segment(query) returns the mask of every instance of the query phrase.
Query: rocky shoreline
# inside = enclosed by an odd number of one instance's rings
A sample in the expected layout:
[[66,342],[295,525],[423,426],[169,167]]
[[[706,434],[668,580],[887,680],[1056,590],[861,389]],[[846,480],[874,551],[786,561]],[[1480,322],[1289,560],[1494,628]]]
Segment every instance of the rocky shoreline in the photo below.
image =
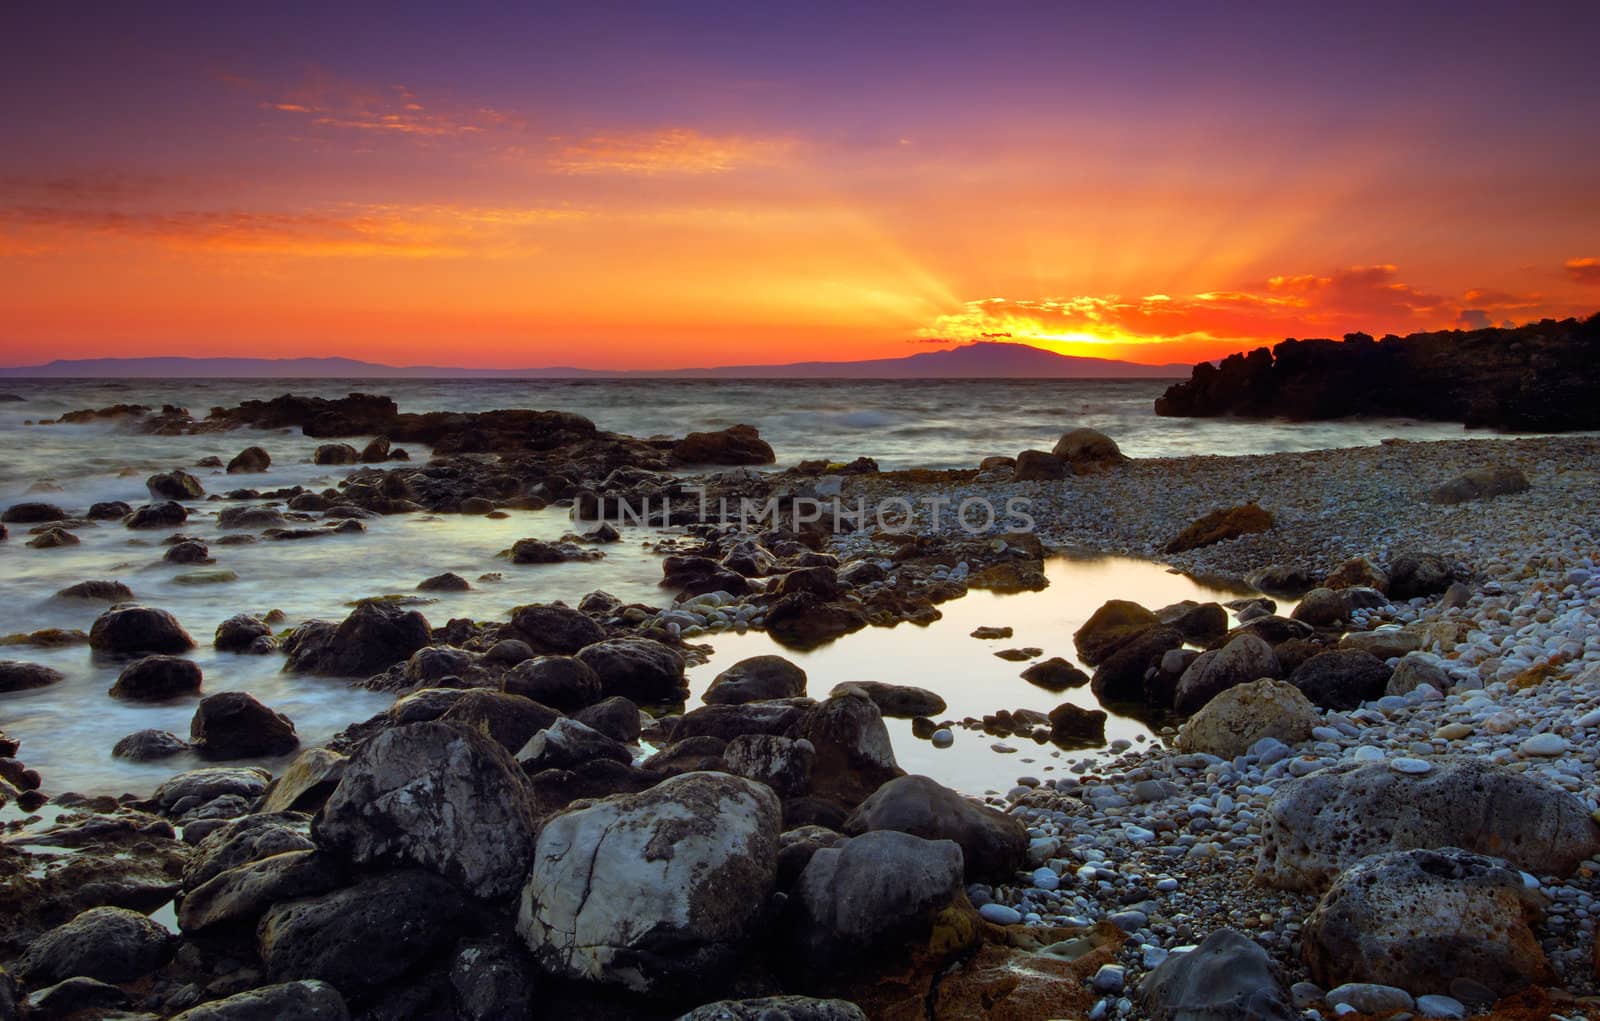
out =
[[[392,709],[300,754],[282,774],[227,764],[173,777],[149,798],[53,798],[1,735],[0,797],[32,813],[1,840],[0,1017],[278,1017],[1141,1018],[1467,1016],[1501,1000],[1494,1017],[1586,1017],[1593,997],[1600,841],[1594,776],[1600,709],[1600,545],[1590,530],[1600,442],[1588,437],[1405,444],[1307,454],[1127,461],[1107,438],[1075,430],[1055,446],[962,471],[879,473],[868,459],[767,472],[699,466],[771,462],[753,429],[642,442],[538,411],[403,419],[377,397],[347,402],[262,401],[197,422],[176,410],[115,412],[177,431],[269,421],[332,437],[396,434],[326,455],[363,467],[329,492],[230,492],[215,504],[251,540],[319,532],[390,513],[489,514],[570,501],[583,522],[565,541],[524,540],[505,552],[518,564],[593,558],[645,500],[682,532],[661,542],[665,605],[629,604],[597,591],[575,606],[529,604],[502,621],[453,620],[440,627],[395,600],[362,602],[345,618],[275,632],[272,621],[242,615],[217,630],[218,649],[285,657],[285,668],[398,693]],[[801,649],[866,627],[928,621],[970,589],[1041,589],[1043,557],[1063,547],[1136,554],[1240,589],[1233,603],[1140,608],[1115,594],[1077,634],[1056,672],[1166,729],[1164,746],[1048,761],[987,807],[898,768],[882,718],[910,715],[930,741],[953,725],[935,691],[825,682],[774,655],[727,665],[697,708],[685,707],[684,665],[708,654],[699,637],[758,628]],[[83,638],[95,655],[128,663],[111,697],[183,698],[201,679],[182,656],[195,642],[169,614],[125,604],[105,581],[106,610]],[[292,723],[240,691],[201,698],[189,739],[147,733],[129,754],[159,754],[175,742],[222,761],[298,746]],[[148,480],[153,504],[100,518],[175,529],[209,502],[177,471]],[[1070,747],[1095,725],[1083,710],[1043,720],[985,719],[989,732]],[[796,512],[818,503],[877,506],[896,499],[912,508],[910,528],[846,527]],[[927,500],[1026,506],[1036,529],[964,528]],[[35,503],[5,513],[39,537],[93,517]],[[774,508],[792,523],[742,529],[715,512],[731,498]],[[4,665],[4,690],[52,682],[20,660]],[[433,446],[435,458],[388,464],[400,438]],[[177,935],[145,915],[170,909]],[[238,475],[269,454],[241,451]]]

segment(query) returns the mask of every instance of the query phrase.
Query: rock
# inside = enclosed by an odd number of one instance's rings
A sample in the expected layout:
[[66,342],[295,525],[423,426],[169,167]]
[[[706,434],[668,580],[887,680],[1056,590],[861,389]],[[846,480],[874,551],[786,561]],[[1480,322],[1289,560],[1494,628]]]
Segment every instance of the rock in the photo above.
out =
[[1464,1021],[1468,1016],[1468,1010],[1464,1004],[1450,996],[1433,994],[1416,997],[1415,1005],[1422,1017],[1430,1019],[1445,1019],[1445,1021]]
[[1243,755],[1259,740],[1270,737],[1292,746],[1309,739],[1313,728],[1321,722],[1313,704],[1298,688],[1286,682],[1270,678],[1263,678],[1226,689],[1205,705],[1184,723],[1178,734],[1178,749],[1188,753],[1200,752],[1228,759]]
[[757,702],[735,705],[703,706],[691,711],[680,718],[671,730],[672,737],[677,740],[708,735],[726,741],[745,734],[790,735],[816,704],[808,700],[796,700]]
[[702,697],[702,701],[708,704],[741,704],[754,701],[800,697],[805,695],[807,678],[804,670],[783,657],[774,655],[760,655],[738,661],[715,677]]
[[1049,713],[1051,728],[1051,739],[1058,744],[1099,746],[1104,743],[1107,714],[1101,710],[1088,710],[1069,702],[1059,705]]
[[366,444],[360,453],[360,462],[366,464],[381,463],[391,458],[392,450],[392,444],[388,438],[379,436],[373,439]]
[[572,656],[541,656],[519,663],[501,677],[502,690],[566,712],[574,712],[600,701],[602,688],[600,677],[585,661]]
[[459,575],[450,572],[446,572],[426,579],[417,584],[417,590],[427,592],[462,592],[471,590],[471,584]]
[[669,779],[643,793],[617,796],[554,816],[541,829],[517,915],[517,929],[543,969],[555,975],[647,993],[706,992],[730,977],[756,930],[775,884],[780,804],[768,787],[725,774],[691,773]]
[[1600,848],[1600,830],[1581,800],[1533,774],[1509,772],[1474,760],[1434,759],[1435,770],[1414,776],[1394,771],[1385,762],[1340,764],[1282,784],[1269,802],[1262,819],[1262,843],[1257,869],[1257,881],[1280,888],[1320,890],[1351,863],[1371,853],[1418,848],[1453,847],[1506,859],[1516,867],[1540,875],[1567,875]]
[[1156,610],[1155,615],[1162,623],[1179,631],[1187,642],[1206,644],[1221,638],[1228,630],[1229,620],[1226,608],[1215,602],[1200,603],[1190,600],[1185,600]]
[[511,629],[536,652],[560,655],[571,655],[606,638],[605,633],[598,623],[580,611],[559,604],[551,605],[534,604],[515,608],[510,617]]
[[522,696],[486,689],[471,689],[454,701],[438,719],[465,725],[490,737],[509,752],[515,753],[537,734],[554,724],[562,715],[555,708]]
[[632,754],[625,745],[572,718],[562,718],[533,735],[517,753],[516,758],[528,774],[548,769],[570,769],[582,763],[595,759],[609,759],[626,764],[632,762]]
[[119,501],[106,501],[92,504],[87,515],[88,519],[95,521],[120,520],[131,514],[133,508],[125,502]]
[[351,445],[346,443],[320,444],[315,450],[313,456],[314,464],[324,466],[333,466],[357,464],[360,460],[360,453]]
[[271,464],[270,454],[260,446],[249,446],[236,455],[227,463],[226,470],[227,474],[252,473],[259,473],[267,471]]
[[[1554,976],[1530,924],[1542,914],[1542,895],[1526,887],[1519,873],[1501,860],[1452,848],[1436,850],[1417,849],[1373,855],[1351,865],[1333,884],[1305,923],[1304,952],[1314,980],[1328,987],[1351,981],[1397,986],[1414,993],[1447,993],[1452,976],[1469,975],[1504,996],[1533,983],[1548,983]],[[1395,1009],[1348,1000],[1362,1010]],[[1337,988],[1327,998],[1334,1003]]]
[[944,699],[932,692],[918,687],[869,681],[843,682],[830,691],[830,697],[838,696],[851,688],[860,691],[876,705],[883,716],[900,718],[931,717],[944,713],[948,706]]
[[113,983],[132,981],[160,968],[172,958],[177,942],[167,930],[138,911],[109,906],[92,908],[33,940],[15,965],[16,974],[27,985],[37,987],[80,976]]
[[65,510],[55,505],[42,502],[24,502],[9,506],[0,516],[0,522],[18,524],[33,524],[66,520],[69,516]]
[[375,602],[361,603],[343,622],[336,626],[324,621],[313,621],[296,628],[285,643],[286,658],[285,671],[306,672],[338,677],[367,677],[407,660],[416,652],[432,643],[432,633],[426,618],[417,611]]
[[1151,681],[1168,653],[1182,647],[1183,637],[1175,628],[1159,626],[1142,632],[1107,657],[1097,668],[1091,680],[1091,691],[1103,702],[1136,702],[1147,699],[1162,708],[1170,707],[1172,699],[1170,693],[1157,695],[1152,689]]
[[40,531],[26,543],[29,548],[48,549],[79,545],[81,541],[75,534],[62,528],[52,526]]
[[1194,713],[1223,692],[1235,686],[1264,678],[1271,678],[1280,674],[1280,666],[1270,645],[1258,637],[1246,634],[1234,638],[1219,650],[1203,653],[1187,667],[1177,683],[1174,707],[1181,713]]
[[1323,581],[1322,587],[1336,590],[1354,587],[1366,587],[1381,592],[1387,592],[1389,583],[1388,574],[1364,557],[1356,557],[1345,561]]
[[271,775],[259,767],[214,767],[191,771],[173,776],[158,787],[151,799],[163,814],[176,817],[219,797],[232,795],[253,801],[263,794]]
[[536,653],[529,644],[518,639],[502,639],[489,648],[484,654],[483,661],[486,665],[511,667],[534,657]]
[[1298,688],[1315,704],[1325,709],[1348,710],[1356,708],[1363,702],[1382,697],[1392,673],[1382,660],[1364,651],[1340,648],[1315,655],[1296,668],[1289,678],[1291,684]]
[[749,425],[737,425],[721,431],[690,433],[672,448],[672,457],[680,464],[757,465],[774,463],[775,455],[770,445],[761,439],[757,430]]
[[1214,930],[1195,950],[1182,955],[1175,954],[1145,976],[1138,989],[1138,1000],[1150,1021],[1292,1021],[1298,1017],[1278,970],[1270,956],[1251,939],[1229,928]]
[[898,952],[907,944],[927,938],[939,916],[962,896],[964,871],[961,848],[951,840],[930,841],[891,829],[864,833],[834,847],[820,848],[813,853],[789,899],[785,930],[792,966],[815,977],[835,978],[841,973],[869,968],[885,954]]
[[1159,626],[1161,622],[1154,613],[1135,603],[1123,600],[1112,600],[1100,606],[1074,634],[1073,639],[1080,660],[1090,666],[1095,666],[1105,661],[1113,653],[1143,633]]
[[274,979],[317,979],[330,983],[347,997],[357,998],[389,987],[393,982],[452,946],[465,927],[467,906],[458,889],[432,873],[418,870],[401,870],[364,879],[355,885],[316,897],[283,902],[270,908],[257,928],[258,951],[269,976]]
[[1409,652],[1402,657],[1387,681],[1384,695],[1406,695],[1425,683],[1440,692],[1449,692],[1452,682],[1439,657],[1429,653]]
[[314,747],[303,750],[272,784],[258,810],[264,813],[276,813],[293,811],[314,812],[324,804],[342,778],[348,763],[347,756],[326,748]]
[[163,701],[200,693],[202,682],[202,671],[197,663],[176,656],[156,655],[136,660],[125,667],[109,691],[110,697],[139,701]]
[[1036,481],[1052,481],[1068,478],[1072,473],[1071,467],[1061,458],[1052,453],[1030,449],[1023,451],[1016,456],[1012,479],[1019,482]]
[[22,661],[0,660],[0,693],[7,693],[43,687],[57,683],[65,679],[61,672],[41,664]]
[[896,762],[892,744],[880,712],[871,700],[852,691],[828,699],[807,711],[795,727],[795,734],[810,741],[816,749],[816,762],[813,771],[813,792],[851,806],[857,805],[886,782],[904,775]]
[[247,693],[235,691],[215,694],[201,699],[191,722],[190,738],[193,748],[206,758],[221,760],[275,756],[288,753],[300,745],[294,725],[287,716],[272,710]]
[[174,1017],[172,1021],[297,1021],[348,1021],[349,1014],[343,998],[336,989],[326,983],[314,979],[268,986],[239,993],[192,1008]]
[[1395,1011],[1409,1011],[1415,1007],[1415,1001],[1409,993],[1397,987],[1373,983],[1353,982],[1340,985],[1328,991],[1323,998],[1326,1003],[1335,1007],[1343,1005],[1353,1008],[1358,1012],[1367,1013],[1389,1014]]
[[808,740],[764,734],[749,734],[736,737],[727,742],[722,754],[729,772],[766,785],[783,798],[797,797],[809,793],[815,760],[815,749]]
[[1445,592],[1457,578],[1448,561],[1439,555],[1428,553],[1414,553],[1397,556],[1388,566],[1389,583],[1388,594],[1392,599],[1403,600],[1434,595]]
[[849,604],[828,602],[810,593],[797,593],[780,598],[766,610],[765,625],[769,634],[781,643],[792,647],[811,648],[867,626],[868,619],[862,611]]
[[113,604],[133,601],[134,595],[130,588],[121,582],[113,580],[92,580],[78,583],[59,590],[55,595],[56,599],[102,602]]
[[1212,511],[1188,525],[1163,548],[1166,554],[1180,553],[1249,535],[1269,531],[1274,525],[1273,516],[1252,502],[1240,506]]
[[226,925],[252,927],[274,904],[322,894],[339,887],[343,880],[342,869],[328,854],[316,850],[300,849],[267,856],[220,872],[187,891],[178,906],[176,917],[181,932],[191,933]]
[[635,744],[641,736],[642,722],[640,710],[631,700],[618,696],[612,696],[573,714],[574,719],[624,744]]
[[181,469],[166,473],[153,475],[146,480],[146,487],[152,499],[158,501],[186,501],[199,500],[205,495],[203,487],[197,478]]
[[246,529],[268,529],[287,525],[288,519],[275,507],[237,506],[225,508],[219,512],[217,521],[218,527],[225,530]]
[[118,741],[112,750],[112,757],[135,762],[159,761],[190,750],[190,744],[174,734],[159,729],[147,729],[132,733]]
[[1129,460],[1120,450],[1116,443],[1102,432],[1089,428],[1076,428],[1065,433],[1054,446],[1052,454],[1067,464],[1075,475],[1097,474],[1111,470],[1124,464]]
[[868,1016],[856,1005],[848,1001],[837,999],[820,999],[791,995],[785,995],[743,1000],[724,1000],[702,1005],[679,1017],[675,1021],[868,1021]]
[[128,657],[155,654],[175,654],[190,651],[196,644],[173,615],[164,610],[134,605],[121,605],[107,610],[94,621],[90,631],[89,644],[94,651],[107,655]]
[[488,737],[459,724],[434,721],[395,727],[380,733],[354,755],[332,796],[314,821],[312,832],[319,844],[360,865],[416,865],[440,874],[478,898],[502,896],[516,889],[531,857],[534,823],[527,784],[512,755]]
[[213,644],[218,651],[241,654],[266,654],[276,650],[276,644],[270,627],[260,619],[249,615],[240,614],[229,618],[219,624],[215,632]]
[[1022,678],[1035,685],[1049,691],[1056,692],[1089,684],[1090,676],[1062,657],[1051,658],[1031,665],[1020,673]]
[[604,558],[604,553],[596,550],[586,550],[573,543],[564,541],[552,542],[531,537],[517,540],[507,553],[512,564],[521,565],[534,565],[597,560]]
[[535,971],[524,950],[502,937],[466,939],[457,946],[450,972],[450,977],[460,1018],[464,1021],[498,1021],[502,1018],[532,1018],[539,1013]]
[[1450,505],[1497,496],[1525,492],[1530,488],[1529,481],[1520,469],[1507,466],[1491,466],[1473,470],[1442,484],[1429,492],[1428,499],[1432,503]]
[[408,658],[400,674],[405,684],[425,688],[440,686],[461,686],[474,674],[476,661],[473,654],[454,646],[443,645],[420,648]]
[[613,638],[587,645],[576,653],[579,659],[593,669],[600,679],[602,697],[623,696],[641,705],[682,703],[687,697],[688,686],[684,676],[684,661],[678,653],[662,643],[642,638]]
[[1420,635],[1414,632],[1395,627],[1386,626],[1370,631],[1351,632],[1340,638],[1339,649],[1363,651],[1381,660],[1402,656],[1421,648],[1422,640]]
[[925,776],[909,775],[886,782],[862,803],[844,823],[843,832],[853,836],[880,830],[895,830],[933,841],[952,840],[961,848],[967,882],[1008,881],[1027,861],[1028,834],[1016,819],[969,799]]
[[71,978],[33,993],[27,998],[28,1018],[33,1019],[50,1019],[88,1016],[97,1018],[118,1016],[117,1010],[131,1005],[129,995],[116,986],[92,978],[80,976]]
[[719,591],[725,591],[735,595],[743,595],[753,590],[745,576],[709,557],[699,556],[667,556],[663,562],[662,586],[680,593],[684,596],[692,596]]
[[125,520],[126,527],[137,530],[174,527],[182,524],[187,520],[188,512],[181,503],[174,501],[168,501],[161,503],[144,505],[130,513]]
[[1323,587],[1313,589],[1306,593],[1291,613],[1291,619],[1298,620],[1317,628],[1343,627],[1349,620],[1351,609],[1349,596],[1342,590]]

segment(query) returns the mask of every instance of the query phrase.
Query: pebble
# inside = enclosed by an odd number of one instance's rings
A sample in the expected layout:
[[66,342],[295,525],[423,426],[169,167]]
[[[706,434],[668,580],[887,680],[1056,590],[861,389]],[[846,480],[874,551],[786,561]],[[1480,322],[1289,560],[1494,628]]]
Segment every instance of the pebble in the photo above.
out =
[[1546,732],[1534,735],[1521,742],[1518,751],[1525,756],[1552,757],[1563,755],[1569,750],[1570,742],[1559,734]]
[[941,728],[934,731],[930,737],[930,743],[936,748],[947,748],[952,746],[954,742],[954,736],[952,730],[945,728]]
[[1119,994],[1125,989],[1126,975],[1126,967],[1116,964],[1105,964],[1098,969],[1091,980],[1091,986],[1097,992],[1105,994]]
[[1432,1019],[1445,1019],[1445,1021],[1457,1021],[1468,1016],[1466,1008],[1460,1001],[1448,996],[1437,994],[1431,994],[1418,997],[1415,1002],[1416,1009],[1422,1017]]
[[979,915],[985,920],[998,925],[1012,925],[1022,923],[1022,913],[1013,908],[999,903],[989,903],[979,907]]
[[1429,772],[1433,768],[1431,763],[1425,760],[1407,757],[1397,757],[1389,761],[1390,768],[1396,772],[1407,774],[1423,774]]

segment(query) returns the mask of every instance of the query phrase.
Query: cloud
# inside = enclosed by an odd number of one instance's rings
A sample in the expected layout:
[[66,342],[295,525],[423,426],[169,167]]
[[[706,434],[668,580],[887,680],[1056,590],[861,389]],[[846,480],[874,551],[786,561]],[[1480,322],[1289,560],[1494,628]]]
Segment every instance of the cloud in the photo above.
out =
[[360,133],[369,136],[405,137],[415,141],[516,132],[527,126],[523,117],[490,107],[454,106],[440,100],[421,101],[416,94],[401,84],[382,89],[364,89],[319,78],[277,97],[263,101],[260,105],[268,111],[292,117],[324,131]]
[[1600,259],[1589,257],[1569,259],[1564,265],[1569,278],[1580,284],[1595,286],[1600,284]]
[[1477,330],[1489,328],[1492,324],[1492,320],[1487,312],[1479,309],[1466,309],[1461,312],[1456,321],[1458,327],[1465,330]]
[[578,141],[551,140],[561,146],[549,161],[552,168],[567,174],[681,175],[719,174],[739,167],[780,163],[794,148],[789,140],[706,135],[689,128],[673,128],[657,132],[616,135],[597,135]]

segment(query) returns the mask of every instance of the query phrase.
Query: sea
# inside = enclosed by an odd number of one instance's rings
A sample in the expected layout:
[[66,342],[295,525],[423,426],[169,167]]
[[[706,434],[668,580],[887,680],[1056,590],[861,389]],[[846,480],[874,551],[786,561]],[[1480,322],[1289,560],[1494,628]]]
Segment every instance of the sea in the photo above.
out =
[[[1157,418],[1152,403],[1170,381],[979,380],[521,380],[0,380],[0,401],[0,507],[40,499],[81,511],[95,501],[148,502],[147,476],[180,467],[195,473],[209,491],[333,486],[352,469],[313,466],[314,441],[294,431],[246,431],[175,437],[142,435],[113,420],[87,425],[38,424],[72,410],[121,404],[178,405],[195,412],[291,393],[337,397],[354,391],[389,395],[407,412],[533,408],[579,412],[605,430],[645,437],[752,424],[775,449],[779,469],[803,460],[873,457],[883,469],[973,467],[986,456],[1050,447],[1063,432],[1082,425],[1105,431],[1132,457],[1252,454],[1372,445],[1392,436],[1417,441],[1462,438],[1461,426],[1399,419],[1298,423]],[[233,614],[282,610],[287,626],[309,619],[340,619],[363,597],[410,593],[427,577],[451,570],[473,581],[472,591],[438,595],[419,608],[436,626],[452,618],[500,619],[523,602],[575,601],[598,588],[630,601],[666,603],[654,529],[632,525],[599,562],[513,567],[495,555],[522,537],[556,538],[573,528],[564,510],[514,511],[504,520],[448,515],[405,515],[369,521],[367,534],[219,547],[212,506],[201,503],[181,532],[211,542],[216,564],[183,568],[161,561],[163,532],[131,532],[113,522],[79,530],[80,546],[31,550],[25,525],[13,525],[0,550],[0,636],[49,628],[88,628],[100,608],[53,598],[55,592],[81,580],[119,578],[145,603],[172,611],[197,641],[205,693],[242,689],[290,717],[308,747],[386,708],[393,699],[339,680],[282,673],[282,657],[218,654],[209,644],[216,625]],[[1149,605],[1229,596],[1153,564],[1125,558],[1059,557],[1047,564],[1052,585],[1042,592],[1002,596],[979,591],[942,606],[943,619],[924,627],[869,628],[807,653],[786,651],[760,632],[712,637],[710,662],[691,669],[692,706],[717,672],[746,656],[778,652],[806,669],[813,696],[846,681],[873,680],[927,687],[947,699],[951,720],[1022,707],[1047,711],[1064,701],[1094,705],[1087,689],[1051,694],[1020,680],[1021,665],[994,657],[998,644],[969,637],[978,625],[1011,625],[1015,636],[998,646],[1035,646],[1072,660],[1071,634],[1105,598],[1128,598]],[[191,755],[139,765],[112,758],[114,743],[133,731],[155,727],[187,737],[194,700],[148,705],[110,699],[119,666],[95,660],[84,646],[51,649],[0,647],[0,658],[43,662],[67,675],[62,684],[0,695],[0,730],[23,742],[19,758],[43,775],[45,793],[147,794],[167,776],[205,764]],[[1024,774],[1042,779],[1106,749],[1070,751],[958,728],[954,746],[940,750],[913,736],[907,721],[890,720],[891,734],[901,766],[973,794],[1007,790]],[[241,478],[194,466],[205,456],[228,458],[253,443],[271,452],[270,472]],[[1106,740],[1139,744],[1154,738],[1143,722],[1113,714]],[[287,759],[259,763],[279,771]]]

